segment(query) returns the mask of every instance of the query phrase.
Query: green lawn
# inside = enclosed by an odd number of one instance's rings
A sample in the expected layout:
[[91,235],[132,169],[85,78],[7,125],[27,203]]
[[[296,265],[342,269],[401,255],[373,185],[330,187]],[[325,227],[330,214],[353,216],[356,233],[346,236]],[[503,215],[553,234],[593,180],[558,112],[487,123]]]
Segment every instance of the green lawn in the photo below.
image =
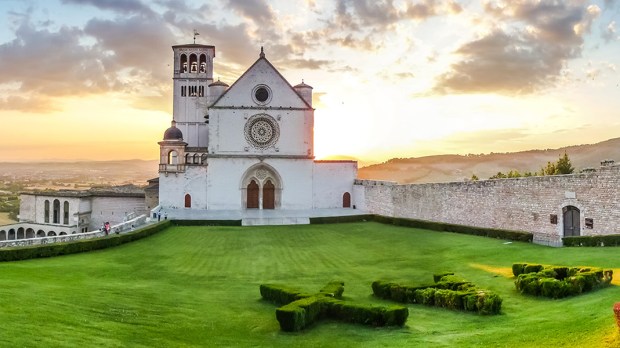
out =
[[[620,343],[612,310],[613,302],[620,302],[620,287],[615,286],[577,297],[557,300],[527,297],[518,294],[508,273],[513,262],[533,262],[573,266],[584,265],[620,269],[620,248],[552,248],[470,236],[397,227],[375,223],[267,227],[175,227],[143,240],[103,251],[46,259],[0,263],[0,347],[56,346],[165,347],[259,346],[264,347],[394,347],[412,346],[481,347],[541,347],[580,346],[605,347]],[[453,271],[484,288],[498,292],[504,299],[502,315],[486,316],[409,304],[410,316],[403,328],[373,328],[326,320],[300,333],[282,333],[275,318],[275,306],[260,299],[259,284],[270,282],[289,284],[308,291],[317,291],[329,280],[344,280],[347,300],[389,304],[372,296],[371,281],[379,279],[425,283],[432,280],[432,273],[442,271]]]

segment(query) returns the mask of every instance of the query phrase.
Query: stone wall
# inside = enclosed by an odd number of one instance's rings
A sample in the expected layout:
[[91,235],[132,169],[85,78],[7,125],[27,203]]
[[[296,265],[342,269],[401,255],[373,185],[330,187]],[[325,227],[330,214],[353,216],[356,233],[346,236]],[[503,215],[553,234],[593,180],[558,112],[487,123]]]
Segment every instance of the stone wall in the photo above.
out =
[[[473,226],[518,230],[532,232],[536,243],[559,246],[564,233],[563,220],[563,208],[570,206],[578,208],[580,213],[580,235],[620,234],[620,166],[602,167],[597,172],[567,175],[444,183],[399,185],[391,182],[356,180],[356,200],[358,207],[371,213],[389,216],[420,219]],[[586,219],[592,219],[592,226],[586,226]],[[552,221],[552,216],[557,216],[557,222]]]

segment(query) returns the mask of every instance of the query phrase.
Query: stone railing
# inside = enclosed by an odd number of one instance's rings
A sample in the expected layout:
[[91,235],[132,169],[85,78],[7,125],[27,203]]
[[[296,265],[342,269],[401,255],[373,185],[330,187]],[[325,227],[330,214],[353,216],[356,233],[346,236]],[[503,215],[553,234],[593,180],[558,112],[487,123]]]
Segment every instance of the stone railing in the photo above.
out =
[[[26,239],[20,239],[0,241],[0,248],[30,246],[73,241],[105,237],[105,232],[99,230],[83,233],[44,237],[38,237]],[[147,223],[147,215],[142,215],[135,218],[119,224],[111,226],[110,234],[115,234],[126,233]]]

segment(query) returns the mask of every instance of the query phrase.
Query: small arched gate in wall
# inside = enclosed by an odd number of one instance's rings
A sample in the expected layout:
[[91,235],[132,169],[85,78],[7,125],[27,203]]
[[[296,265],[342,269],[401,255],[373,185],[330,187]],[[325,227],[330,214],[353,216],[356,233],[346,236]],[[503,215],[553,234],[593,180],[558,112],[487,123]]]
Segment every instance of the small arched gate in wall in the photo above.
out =
[[563,213],[563,223],[564,237],[580,236],[580,210],[573,206],[567,206],[562,209]]

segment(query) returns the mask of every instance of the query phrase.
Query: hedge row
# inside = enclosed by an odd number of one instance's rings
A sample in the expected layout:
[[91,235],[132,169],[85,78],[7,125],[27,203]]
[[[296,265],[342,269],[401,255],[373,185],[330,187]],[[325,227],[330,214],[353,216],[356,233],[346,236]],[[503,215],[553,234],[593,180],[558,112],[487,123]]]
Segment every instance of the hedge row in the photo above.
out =
[[360,324],[378,326],[404,325],[408,316],[408,308],[401,306],[392,306],[388,307],[357,304],[341,300],[344,289],[344,282],[330,282],[316,294],[308,294],[295,289],[284,286],[271,284],[264,284],[260,286],[261,296],[265,299],[284,306],[276,309],[276,317],[283,331],[299,331],[319,320],[325,318],[330,318]]
[[596,268],[587,268],[556,266],[548,266],[537,264],[515,263],[512,268],[514,274],[517,278],[515,281],[515,288],[522,293],[537,296],[542,296],[552,298],[560,298],[577,295],[604,287],[608,286],[611,282],[613,278],[613,271]]
[[570,237],[566,237],[562,238],[564,246],[571,247],[575,247],[584,246],[588,247],[607,246],[620,246],[620,237],[619,233],[614,235],[588,236]]
[[0,249],[0,261],[13,261],[57,256],[85,252],[107,248],[123,244],[150,236],[166,228],[170,225],[170,221],[165,221],[130,232],[122,234],[90,239],[61,243],[46,244],[4,249]]
[[310,217],[310,224],[327,224],[340,223],[361,222],[374,221],[375,216],[371,214],[365,214],[363,215],[340,216],[320,217]]
[[408,303],[421,304],[429,306],[435,306],[455,310],[462,310],[476,312],[482,314],[500,314],[502,301],[500,296],[490,291],[478,288],[476,285],[462,278],[455,276],[451,273],[434,275],[435,284],[415,286],[411,286],[388,282],[378,281],[373,282],[372,285],[374,295],[381,298],[388,299],[403,303]]
[[507,230],[487,228],[469,226],[422,220],[390,217],[375,215],[374,217],[374,221],[387,224],[424,229],[446,232],[450,232],[494,238],[526,242],[533,242],[533,234],[528,232]]
[[242,226],[242,220],[172,220],[172,224],[176,226]]

